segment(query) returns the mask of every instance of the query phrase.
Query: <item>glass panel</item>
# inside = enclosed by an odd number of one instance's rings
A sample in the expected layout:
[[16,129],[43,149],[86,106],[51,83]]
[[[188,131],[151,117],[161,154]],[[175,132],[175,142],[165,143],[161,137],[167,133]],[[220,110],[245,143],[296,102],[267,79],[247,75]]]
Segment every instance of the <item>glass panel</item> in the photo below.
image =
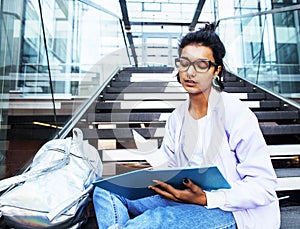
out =
[[238,18],[221,21],[219,30],[221,38],[225,43],[227,52],[226,61],[229,69],[238,75],[288,99],[294,100],[299,102],[300,94],[300,78],[299,57],[300,53],[299,28],[299,10],[291,10],[280,12],[271,12],[265,15],[251,15]]
[[[0,67],[1,99],[0,178],[12,175],[23,166],[42,144],[54,136],[116,69],[134,63],[128,56],[119,18],[122,18],[118,0],[107,1],[101,0],[86,1],[70,0],[41,0],[43,21],[40,14],[38,0],[0,0]],[[206,1],[198,21],[197,30],[205,22],[236,15],[242,17],[221,20],[218,31],[225,44],[227,52],[226,60],[229,70],[245,78],[287,98],[300,101],[299,44],[299,10],[272,11],[262,14],[257,13],[290,5],[298,1],[257,1],[239,0],[221,1]],[[143,3],[135,0],[127,0],[130,20],[133,24],[131,29],[139,66],[154,65],[174,66],[174,59],[177,55],[178,39],[189,32],[188,26],[192,21],[198,1],[164,0],[154,2],[159,8],[143,10]],[[51,85],[54,92],[55,103],[52,102]],[[148,7],[152,0],[144,0]],[[54,119],[54,104],[57,117]],[[108,9],[115,13],[109,13]]]
[[[65,124],[107,79],[114,72],[119,68],[131,64],[128,56],[119,18],[108,12],[100,10],[96,5],[88,5],[76,0],[53,0],[41,1],[43,21],[41,17],[38,0],[0,0],[1,11],[0,18],[0,72],[1,96],[0,119],[1,123],[0,156],[0,178],[12,176],[28,162],[40,147],[44,143],[55,136]],[[52,88],[54,93],[54,102],[51,95]]]
[[[182,1],[161,1],[158,3],[152,1],[148,3],[149,2],[143,1],[139,2],[134,0],[128,0],[126,1],[131,21],[150,21],[152,22],[157,21],[162,22],[160,21],[171,22],[188,22],[190,23],[195,12],[196,7],[198,3],[198,0]],[[145,5],[149,6],[153,5],[151,10],[150,7],[145,8]]]

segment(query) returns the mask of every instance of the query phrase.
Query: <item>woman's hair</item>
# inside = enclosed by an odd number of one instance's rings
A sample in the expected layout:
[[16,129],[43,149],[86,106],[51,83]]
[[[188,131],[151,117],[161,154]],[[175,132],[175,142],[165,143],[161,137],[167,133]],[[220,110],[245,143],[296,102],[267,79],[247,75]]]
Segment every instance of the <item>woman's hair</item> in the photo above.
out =
[[[182,50],[185,46],[192,44],[197,44],[202,45],[208,47],[212,50],[214,59],[215,59],[215,63],[217,63],[217,65],[222,67],[219,75],[220,79],[223,75],[224,70],[225,72],[224,66],[223,59],[226,53],[226,51],[224,45],[215,31],[218,24],[212,23],[210,24],[206,24],[203,29],[202,27],[197,31],[186,34],[181,40],[179,44],[179,48],[178,50],[179,56],[181,56]],[[222,85],[221,80],[216,81],[222,89],[224,88],[223,83]]]

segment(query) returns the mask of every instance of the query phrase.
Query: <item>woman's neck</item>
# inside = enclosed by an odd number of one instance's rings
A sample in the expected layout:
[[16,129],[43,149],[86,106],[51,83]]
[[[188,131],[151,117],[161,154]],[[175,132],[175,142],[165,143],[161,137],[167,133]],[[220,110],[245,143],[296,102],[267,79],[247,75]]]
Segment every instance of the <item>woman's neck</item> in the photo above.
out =
[[198,94],[190,94],[189,97],[190,101],[189,108],[189,112],[192,117],[197,120],[207,115],[208,103],[208,95],[207,95],[204,93],[200,93]]

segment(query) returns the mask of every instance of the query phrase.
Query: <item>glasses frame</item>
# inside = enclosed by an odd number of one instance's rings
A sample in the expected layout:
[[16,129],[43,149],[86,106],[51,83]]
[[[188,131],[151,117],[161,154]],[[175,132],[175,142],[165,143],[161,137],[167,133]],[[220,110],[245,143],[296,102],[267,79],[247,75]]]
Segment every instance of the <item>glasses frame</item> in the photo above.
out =
[[[182,57],[178,57],[180,58],[175,58],[175,65],[178,70],[179,71],[184,72],[188,71],[188,70],[192,64],[194,69],[194,70],[199,73],[204,73],[209,71],[209,70],[212,66],[217,67],[218,65],[217,63],[210,61],[212,60],[204,59],[198,59],[193,62],[192,63],[189,59]],[[197,63],[199,62],[207,62],[208,64],[208,66],[206,70],[204,71],[198,71],[195,66],[196,62]],[[182,59],[188,62],[190,64],[185,68],[187,69],[183,70],[179,67],[177,65],[178,61],[180,64],[180,60],[182,60]]]

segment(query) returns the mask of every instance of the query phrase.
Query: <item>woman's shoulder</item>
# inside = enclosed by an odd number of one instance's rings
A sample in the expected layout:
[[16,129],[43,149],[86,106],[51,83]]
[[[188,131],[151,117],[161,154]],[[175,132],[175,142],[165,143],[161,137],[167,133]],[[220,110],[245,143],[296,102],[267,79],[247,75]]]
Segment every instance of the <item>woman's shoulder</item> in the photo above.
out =
[[169,117],[169,119],[173,119],[173,120],[177,121],[181,119],[183,119],[188,108],[188,100],[186,100],[184,101],[177,106],[171,113]]
[[186,100],[181,103],[173,110],[172,114],[175,113],[179,114],[183,114],[187,111],[189,102],[188,98],[187,100]]

